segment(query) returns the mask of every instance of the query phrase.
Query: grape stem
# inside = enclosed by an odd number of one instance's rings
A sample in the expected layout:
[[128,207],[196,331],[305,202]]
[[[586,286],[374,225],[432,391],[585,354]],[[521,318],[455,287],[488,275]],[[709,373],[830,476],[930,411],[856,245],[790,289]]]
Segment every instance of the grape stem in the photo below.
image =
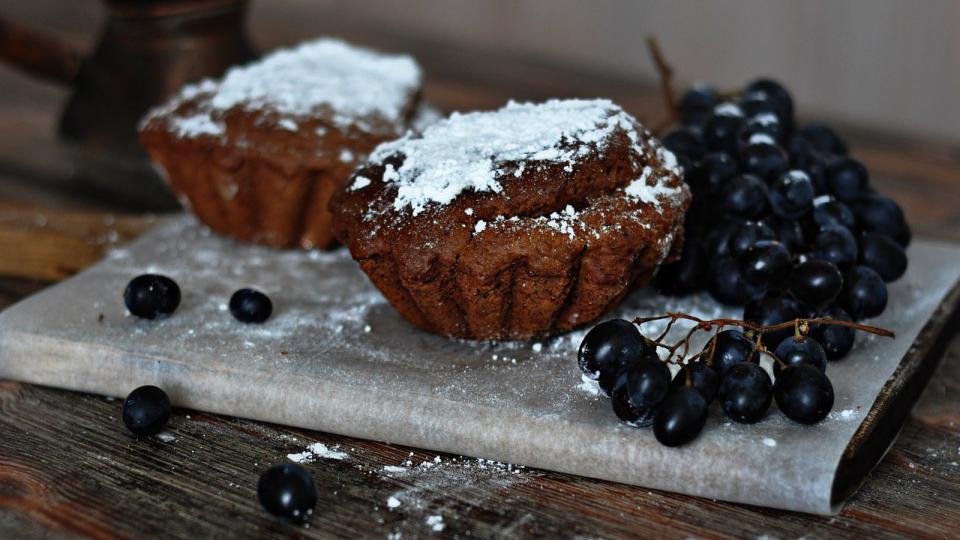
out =
[[653,131],[659,135],[668,127],[678,121],[679,117],[679,107],[678,100],[673,85],[673,69],[667,62],[663,54],[656,36],[648,36],[646,39],[647,49],[657,71],[660,84],[661,93],[667,113],[667,118]]
[[[656,36],[647,36],[646,42],[649,55],[657,71],[660,87],[660,92],[668,115],[653,131],[659,136],[680,119],[680,103],[673,84],[674,69],[666,60]],[[742,93],[739,89],[729,91],[719,91],[718,96],[723,100],[737,99]]]
[[[755,334],[757,351],[770,355],[779,361],[762,343],[763,334],[793,328],[797,339],[801,339],[807,335],[812,324],[824,324],[842,326],[889,338],[895,338],[895,333],[886,329],[843,320],[821,317],[805,319],[801,318],[770,325],[764,325],[745,320],[725,318],[707,320],[682,312],[669,312],[663,315],[647,317],[637,317],[632,321],[638,325],[656,321],[669,320],[666,328],[657,339],[653,340],[645,337],[647,341],[669,352],[666,362],[681,364],[689,353],[689,342],[698,331],[715,332],[714,337],[726,326],[736,326]],[[677,320],[686,320],[696,323],[683,338],[671,345],[662,343]],[[704,350],[690,357],[691,361],[705,355],[708,361],[712,360],[713,352],[715,348],[715,339],[713,339]],[[682,346],[682,353],[676,354]]]

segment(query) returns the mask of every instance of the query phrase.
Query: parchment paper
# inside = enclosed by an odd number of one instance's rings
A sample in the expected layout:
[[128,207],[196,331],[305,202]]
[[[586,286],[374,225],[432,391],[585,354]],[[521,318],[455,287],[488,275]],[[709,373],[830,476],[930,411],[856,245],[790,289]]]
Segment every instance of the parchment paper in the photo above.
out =
[[[890,288],[890,308],[872,323],[896,330],[897,340],[860,336],[853,355],[827,368],[837,396],[833,413],[822,423],[808,427],[787,421],[773,406],[767,418],[754,426],[730,423],[715,402],[705,429],[695,442],[679,449],[659,446],[650,430],[620,425],[605,398],[592,394],[576,368],[576,350],[585,330],[540,343],[480,344],[452,341],[417,331],[402,320],[368,282],[344,249],[329,253],[286,252],[240,244],[214,236],[187,216],[165,223],[90,269],[0,313],[0,377],[121,397],[140,384],[156,384],[166,389],[176,405],[185,407],[508,462],[712,498],[821,514],[833,513],[831,488],[842,452],[919,331],[960,273],[960,247],[918,241],[911,245],[909,274]],[[173,276],[183,291],[182,305],[171,318],[144,322],[126,314],[120,294],[130,278],[148,271]],[[641,290],[623,304],[618,315],[649,315],[677,309],[705,316],[737,315],[702,296],[672,300]],[[268,292],[275,304],[275,315],[262,326],[235,322],[225,307],[231,292],[247,285]]]

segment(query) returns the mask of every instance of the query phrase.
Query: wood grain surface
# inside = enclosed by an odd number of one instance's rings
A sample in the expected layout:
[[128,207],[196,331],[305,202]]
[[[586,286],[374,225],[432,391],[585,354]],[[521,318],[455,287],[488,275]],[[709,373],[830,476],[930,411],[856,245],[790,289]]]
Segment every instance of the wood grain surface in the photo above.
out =
[[[435,453],[183,410],[176,411],[169,430],[175,440],[135,439],[121,426],[119,401],[0,380],[0,538],[386,537],[399,532],[404,539],[438,534],[446,537],[719,538],[956,538],[960,529],[960,338],[955,336],[897,442],[838,517],[818,517],[698,499],[543,471],[503,471],[504,467],[443,455],[437,469],[421,466],[408,474],[387,475],[382,467],[434,461]],[[54,127],[66,91],[0,67],[0,200],[0,272],[1,308],[93,262],[110,243],[134,236],[150,219],[120,214],[126,205],[73,181],[69,153],[54,137]],[[611,77],[523,59],[454,48],[350,20],[300,20],[280,8],[258,11],[251,30],[264,49],[328,31],[367,44],[415,53],[428,74],[427,96],[445,109],[495,107],[508,98],[536,99],[554,96],[610,96],[647,121],[660,118],[660,102],[654,88]],[[873,185],[901,201],[917,235],[960,241],[960,148],[840,125],[855,154],[870,167]],[[307,529],[275,524],[259,510],[254,496],[259,472],[317,440],[348,454],[345,460],[322,459],[308,464],[320,491],[318,510]],[[71,44],[88,46],[98,21],[93,3],[30,2],[13,0],[4,6],[12,17],[36,16]],[[445,529],[435,532],[426,518],[442,515]],[[402,501],[396,509],[386,507],[390,495]]]

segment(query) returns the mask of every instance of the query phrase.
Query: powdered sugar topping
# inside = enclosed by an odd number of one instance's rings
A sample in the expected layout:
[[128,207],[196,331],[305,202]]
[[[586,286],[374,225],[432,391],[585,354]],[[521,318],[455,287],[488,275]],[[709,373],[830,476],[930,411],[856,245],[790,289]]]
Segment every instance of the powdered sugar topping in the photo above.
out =
[[407,55],[388,55],[351,45],[339,40],[326,38],[304,43],[292,48],[277,50],[257,62],[231,69],[219,83],[209,80],[185,86],[171,103],[152,112],[148,118],[166,112],[201,94],[211,94],[209,102],[189,116],[172,120],[172,128],[179,136],[223,135],[225,130],[216,113],[237,107],[253,110],[265,109],[277,115],[275,123],[280,128],[296,131],[302,118],[316,115],[320,109],[330,109],[334,124],[341,126],[355,124],[358,118],[375,116],[393,124],[401,121],[404,108],[421,83],[421,72],[415,61]]
[[[516,162],[538,162],[544,165],[562,164],[567,172],[572,171],[578,161],[590,153],[602,149],[617,129],[625,132],[633,144],[638,156],[647,155],[641,144],[641,134],[634,119],[620,108],[608,100],[551,100],[540,104],[509,102],[505,107],[493,112],[455,113],[448,118],[426,128],[422,134],[411,133],[398,140],[380,145],[371,156],[371,162],[381,162],[395,154],[404,154],[404,161],[397,170],[388,164],[383,179],[384,183],[396,185],[397,191],[392,207],[398,211],[410,210],[416,216],[432,204],[447,205],[465,191],[500,193],[504,189],[498,178],[510,173],[519,177]],[[657,145],[658,156],[665,167],[678,171],[675,156]]]

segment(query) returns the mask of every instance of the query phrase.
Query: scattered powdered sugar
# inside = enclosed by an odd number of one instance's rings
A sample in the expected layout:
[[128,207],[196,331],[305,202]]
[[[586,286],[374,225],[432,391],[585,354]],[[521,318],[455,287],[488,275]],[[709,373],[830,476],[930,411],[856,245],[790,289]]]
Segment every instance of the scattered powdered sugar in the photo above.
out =
[[398,508],[401,504],[400,500],[393,496],[390,496],[387,500],[387,507],[391,509]]
[[[392,155],[403,154],[406,158],[396,171],[388,163],[383,182],[398,187],[392,207],[397,211],[408,209],[416,216],[432,204],[447,205],[464,191],[499,193],[504,189],[497,176],[514,170],[504,168],[517,161],[565,165],[567,171],[572,171],[578,160],[597,150],[602,150],[615,132],[621,129],[631,139],[638,157],[647,155],[640,143],[641,134],[634,119],[609,100],[550,100],[540,104],[509,102],[504,108],[489,112],[457,113],[424,129],[422,134],[410,133],[398,140],[382,144],[375,149],[370,158],[371,162],[381,162]],[[668,169],[676,169],[676,159],[671,153],[658,146],[658,155]],[[656,196],[660,192],[644,193],[639,186],[634,188],[638,196]]]
[[581,374],[581,381],[577,388],[583,391],[592,396],[598,396],[602,394],[598,381],[590,378],[585,374]]
[[303,463],[311,461],[313,457],[312,453],[308,451],[303,452],[287,454],[287,458],[292,461],[296,463]]
[[163,442],[167,443],[172,442],[176,440],[176,436],[168,431],[164,431],[157,434],[157,438]]
[[408,486],[391,494],[390,498],[413,508],[423,508],[433,499],[444,500],[452,496],[475,489],[478,485],[486,485],[490,487],[507,487],[527,482],[535,473],[528,471],[525,467],[489,460],[458,456],[443,460],[438,456],[415,463],[412,451],[409,457],[399,465],[389,465],[382,468],[385,477],[400,480]]
[[440,532],[444,530],[445,526],[442,515],[431,515],[426,518],[426,524],[431,527],[434,532]]
[[299,125],[296,122],[289,118],[282,118],[277,121],[277,125],[282,128],[291,131],[296,131],[299,129]]
[[768,447],[776,447],[777,445],[777,441],[772,438],[766,437],[762,439],[762,444],[763,444]]
[[274,51],[259,61],[230,69],[221,81],[205,80],[199,83],[185,86],[171,102],[151,112],[147,119],[173,110],[180,104],[201,94],[210,94],[209,102],[187,117],[172,119],[172,128],[179,136],[222,135],[225,129],[217,113],[239,106],[249,110],[268,110],[277,115],[276,126],[293,131],[299,130],[299,119],[316,115],[321,108],[333,111],[332,121],[339,126],[353,125],[359,118],[375,116],[392,123],[398,123],[410,97],[421,86],[421,72],[415,61],[408,55],[389,55],[350,45],[340,40],[324,38],[304,43],[292,48]]
[[308,450],[318,457],[329,459],[345,459],[348,455],[345,453],[331,449],[321,443],[317,442],[312,444],[308,447]]
[[297,463],[301,463],[313,461],[317,458],[341,460],[345,459],[349,456],[344,452],[332,449],[320,442],[316,442],[308,446],[304,452],[287,454],[287,458]]
[[[640,177],[629,184],[624,190],[627,195],[638,199],[643,202],[651,204],[659,208],[661,198],[676,198],[682,191],[682,187],[673,187],[667,186],[659,182],[653,186],[648,185],[648,180],[654,170],[647,165],[643,170]],[[673,154],[668,151],[664,151],[664,155],[668,155],[675,160]]]
[[176,117],[171,120],[170,126],[173,132],[180,137],[189,138],[204,135],[218,136],[224,134],[225,128],[224,123],[215,121],[207,114],[203,113],[184,117]]
[[366,177],[358,175],[355,178],[353,183],[349,186],[348,191],[353,191],[365,188],[371,184],[371,180]]
[[846,422],[859,419],[861,415],[859,412],[852,409],[846,409],[839,411],[833,411],[828,414],[828,418],[831,420]]
[[546,226],[572,238],[576,237],[576,232],[573,225],[579,220],[579,215],[571,205],[567,205],[562,213],[552,212],[549,216],[539,218],[538,221],[543,221]]

